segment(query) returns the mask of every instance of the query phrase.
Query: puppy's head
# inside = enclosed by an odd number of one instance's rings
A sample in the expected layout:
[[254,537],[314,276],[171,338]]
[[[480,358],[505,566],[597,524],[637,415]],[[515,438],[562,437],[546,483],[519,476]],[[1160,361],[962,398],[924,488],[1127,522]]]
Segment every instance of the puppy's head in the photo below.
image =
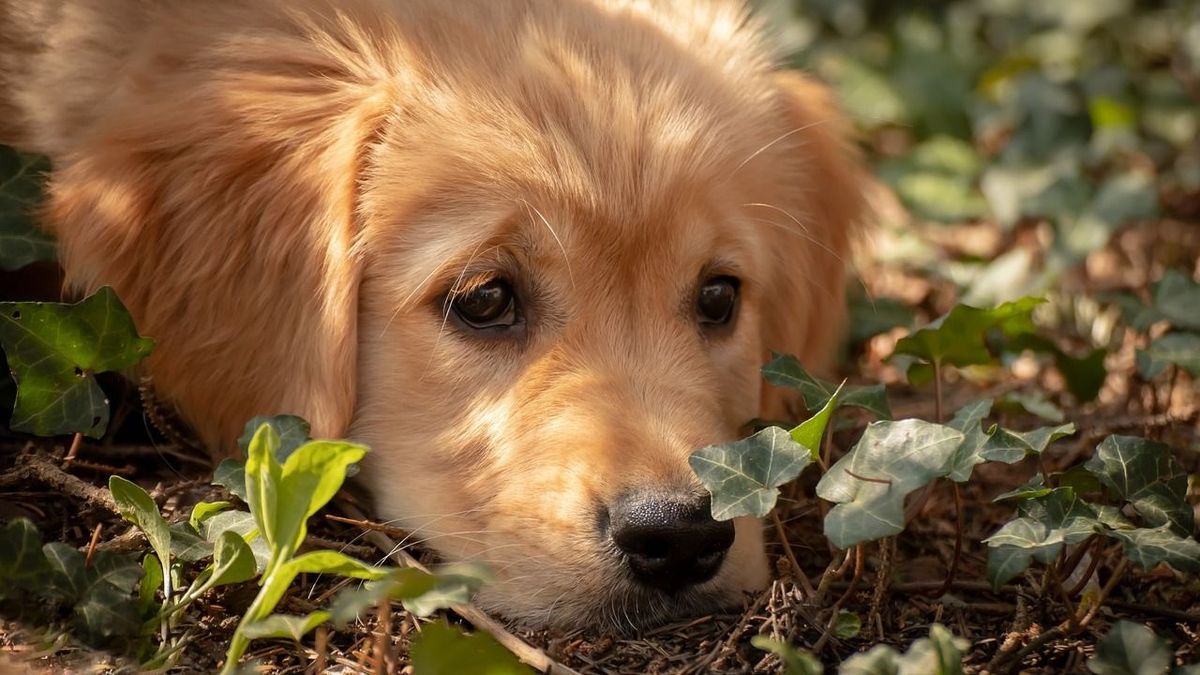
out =
[[773,348],[820,362],[838,335],[844,253],[859,203],[856,169],[840,140],[841,124],[825,90],[797,74],[770,74],[750,34],[699,47],[735,17],[715,12],[709,25],[678,38],[626,9],[581,18],[566,12],[548,25],[526,26],[498,68],[475,62],[425,90],[410,125],[388,129],[370,162],[375,168],[365,195],[367,265],[360,297],[359,405],[352,433],[375,449],[366,475],[385,513],[450,557],[484,559],[500,577],[480,595],[485,606],[534,623],[643,622],[736,600],[768,579],[760,524],[752,518],[717,524],[686,458],[700,446],[736,438],[743,424],[778,402],[765,400],[758,368]]
[[[549,2],[520,6],[492,2],[446,16],[417,2],[398,10],[423,16],[289,17],[272,49],[245,49],[262,62],[249,70],[235,38],[222,38],[223,77],[193,82],[164,118],[138,108],[143,124],[116,123],[83,161],[59,176],[53,212],[75,278],[84,284],[113,283],[160,346],[151,369],[160,386],[210,438],[229,440],[252,414],[292,412],[309,417],[317,434],[350,436],[373,447],[362,475],[385,515],[449,558],[485,561],[498,577],[479,597],[484,606],[534,624],[644,623],[736,602],[768,577],[759,522],[715,523],[686,458],[697,447],[736,438],[746,420],[781,414],[779,402],[762,385],[757,369],[772,350],[789,351],[819,367],[836,339],[841,321],[843,260],[861,204],[857,169],[826,91],[800,75],[777,73],[742,10],[718,4],[662,8]],[[178,259],[164,260],[122,224],[131,218]],[[98,246],[120,250],[132,271],[94,254]],[[101,226],[75,224],[101,214]]]

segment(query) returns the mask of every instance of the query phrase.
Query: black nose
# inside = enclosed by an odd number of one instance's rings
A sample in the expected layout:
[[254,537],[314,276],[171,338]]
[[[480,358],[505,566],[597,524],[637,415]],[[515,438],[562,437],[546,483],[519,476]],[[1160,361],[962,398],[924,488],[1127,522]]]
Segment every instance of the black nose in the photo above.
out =
[[708,497],[701,498],[640,494],[623,499],[610,511],[612,539],[626,557],[631,571],[638,580],[652,587],[671,592],[706,581],[715,575],[735,537],[732,521],[717,522],[710,516],[710,501]]

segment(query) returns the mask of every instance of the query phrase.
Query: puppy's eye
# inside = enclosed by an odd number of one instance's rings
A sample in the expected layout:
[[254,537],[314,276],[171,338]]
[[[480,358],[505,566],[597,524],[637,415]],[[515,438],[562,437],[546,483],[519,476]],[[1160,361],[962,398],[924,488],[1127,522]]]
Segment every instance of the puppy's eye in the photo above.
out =
[[513,326],[517,322],[516,297],[511,285],[505,279],[494,279],[465,292],[455,295],[452,301],[452,311],[468,326],[479,329],[505,327]]
[[697,312],[701,324],[708,325],[723,325],[729,323],[733,317],[736,309],[738,294],[739,280],[729,276],[718,276],[708,280],[700,287],[697,299]]

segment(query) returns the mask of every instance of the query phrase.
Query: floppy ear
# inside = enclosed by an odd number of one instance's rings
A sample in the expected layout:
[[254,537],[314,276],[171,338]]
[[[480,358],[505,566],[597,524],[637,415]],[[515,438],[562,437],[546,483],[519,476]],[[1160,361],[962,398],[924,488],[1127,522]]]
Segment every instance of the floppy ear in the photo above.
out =
[[354,408],[359,259],[355,248],[358,187],[365,151],[387,109],[387,99],[372,76],[370,36],[348,34],[351,24],[332,17],[295,17],[282,12],[264,27],[261,8],[209,7],[145,37],[149,43],[95,121],[80,137],[53,177],[47,217],[58,238],[69,285],[84,292],[109,283],[129,307],[141,332],[158,340],[155,352],[145,364],[160,398],[175,404],[214,451],[230,452],[243,424],[253,415],[291,413],[308,419],[315,437],[344,435]]
[[[864,218],[866,176],[860,163],[860,155],[852,140],[851,122],[840,112],[830,88],[798,72],[785,70],[774,75],[786,137],[781,143],[787,183],[779,188],[778,204],[788,204],[786,219],[779,208],[773,218],[778,226],[769,229],[774,253],[775,279],[764,325],[764,363],[774,351],[795,355],[809,369],[819,373],[828,369],[843,334],[846,315],[845,277],[852,246]],[[768,420],[787,417],[782,391],[764,384],[762,416]]]

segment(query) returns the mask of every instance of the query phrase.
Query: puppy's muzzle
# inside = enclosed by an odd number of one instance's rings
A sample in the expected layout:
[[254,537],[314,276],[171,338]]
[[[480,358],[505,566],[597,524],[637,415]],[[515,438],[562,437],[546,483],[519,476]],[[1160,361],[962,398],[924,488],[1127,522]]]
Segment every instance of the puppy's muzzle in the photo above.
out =
[[732,521],[717,522],[710,516],[710,497],[697,498],[690,495],[671,495],[642,492],[622,498],[610,509],[610,537],[622,554],[633,577],[644,585],[671,593],[708,581],[716,574],[736,536]]

